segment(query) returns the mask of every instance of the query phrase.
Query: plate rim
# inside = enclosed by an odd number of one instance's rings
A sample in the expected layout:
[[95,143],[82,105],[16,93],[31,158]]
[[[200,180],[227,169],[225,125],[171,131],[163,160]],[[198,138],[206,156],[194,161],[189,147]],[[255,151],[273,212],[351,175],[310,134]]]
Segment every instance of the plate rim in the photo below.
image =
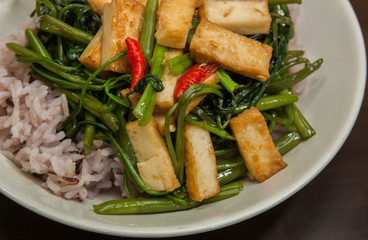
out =
[[[98,227],[89,225],[92,221],[89,220],[81,222],[72,218],[58,215],[53,215],[49,212],[36,208],[29,203],[13,194],[11,190],[4,188],[0,182],[0,192],[18,204],[37,214],[52,220],[69,226],[96,233],[127,237],[169,237],[182,236],[201,233],[222,228],[247,220],[268,210],[279,204],[292,196],[306,185],[313,179],[328,165],[338,152],[349,136],[357,120],[363,101],[366,87],[367,69],[367,62],[366,49],[363,34],[357,17],[349,0],[339,0],[346,6],[345,11],[350,15],[349,19],[353,21],[354,31],[358,45],[357,47],[363,49],[362,53],[358,56],[360,65],[364,66],[359,74],[359,84],[356,86],[361,86],[356,93],[351,114],[345,124],[346,130],[339,135],[338,143],[333,145],[333,149],[325,154],[324,160],[313,173],[308,175],[309,178],[301,179],[293,184],[289,187],[287,193],[281,194],[272,199],[272,201],[262,208],[258,208],[254,209],[247,214],[242,214],[241,211],[234,217],[226,221],[221,221],[203,226],[198,226],[191,228],[176,228],[176,229],[164,227],[150,228],[150,231],[141,231],[137,232],[137,228],[130,230],[125,228],[125,226],[120,226],[120,228],[108,227],[106,223],[100,223]],[[154,231],[151,229],[157,229]]]

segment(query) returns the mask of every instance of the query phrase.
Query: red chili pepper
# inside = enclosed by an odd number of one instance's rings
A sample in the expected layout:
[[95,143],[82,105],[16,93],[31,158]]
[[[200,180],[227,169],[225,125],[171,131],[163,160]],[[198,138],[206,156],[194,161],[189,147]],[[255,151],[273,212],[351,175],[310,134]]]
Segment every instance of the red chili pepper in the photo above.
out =
[[145,58],[142,52],[141,47],[137,41],[133,39],[128,37],[129,38],[126,38],[125,42],[127,46],[129,65],[131,73],[131,85],[130,92],[133,92],[135,86],[140,79],[145,75],[146,67],[146,63]]
[[193,65],[192,69],[179,79],[177,83],[174,95],[176,99],[179,99],[182,94],[192,85],[197,83],[201,83],[203,82],[214,73],[216,72],[219,66],[218,64],[198,64],[200,63]]

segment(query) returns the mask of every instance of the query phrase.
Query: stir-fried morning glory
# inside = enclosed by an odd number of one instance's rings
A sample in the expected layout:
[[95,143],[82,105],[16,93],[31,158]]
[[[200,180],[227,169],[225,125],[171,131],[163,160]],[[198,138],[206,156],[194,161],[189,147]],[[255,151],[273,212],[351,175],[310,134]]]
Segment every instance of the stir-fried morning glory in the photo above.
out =
[[[321,67],[323,59],[312,62],[304,56],[304,51],[289,50],[289,40],[294,36],[294,27],[287,4],[302,3],[296,0],[227,1],[195,0],[182,1],[174,0],[36,0],[35,16],[39,21],[38,30],[28,29],[24,32],[28,40],[28,45],[24,46],[8,42],[7,47],[15,53],[18,61],[32,64],[32,76],[66,96],[69,104],[70,114],[59,127],[59,131],[64,131],[67,138],[75,138],[79,132],[83,134],[84,154],[90,154],[94,140],[102,139],[111,145],[122,164],[124,173],[124,187],[129,198],[109,201],[92,207],[97,214],[134,214],[168,212],[189,209],[229,198],[238,195],[243,186],[241,178],[247,176],[253,181],[263,182],[287,166],[281,156],[316,133],[297,107],[298,97],[291,88]],[[232,6],[233,12],[226,9],[225,4]]]

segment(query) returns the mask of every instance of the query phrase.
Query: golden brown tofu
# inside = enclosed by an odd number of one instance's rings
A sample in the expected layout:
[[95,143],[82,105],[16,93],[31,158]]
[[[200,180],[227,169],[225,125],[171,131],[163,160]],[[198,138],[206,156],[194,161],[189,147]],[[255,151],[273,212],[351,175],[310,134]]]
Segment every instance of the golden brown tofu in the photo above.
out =
[[[203,96],[199,96],[192,99],[188,106],[186,111],[186,115],[196,107],[206,96],[205,95]],[[212,74],[211,76],[206,79],[203,83],[205,84],[214,85],[218,83],[219,81],[217,74]]]
[[145,7],[146,5],[147,0],[135,0],[138,2],[144,5]]
[[102,15],[103,15],[104,7],[104,6],[106,3],[110,3],[112,1],[110,0],[87,0],[88,3],[97,14]]
[[162,0],[159,7],[157,14],[157,18],[155,38],[156,38],[158,44],[165,46],[179,49],[183,49],[185,47],[188,33],[192,23],[192,19],[196,5],[197,0]]
[[272,54],[272,47],[269,46],[255,40],[253,40],[239,34],[234,33],[211,22],[203,18],[197,28],[190,45],[191,57],[200,63],[206,62],[209,63],[219,63],[223,69],[232,71],[242,75],[262,81],[266,81],[269,77],[269,65]]
[[81,56],[79,57],[79,61],[85,66],[90,69],[94,71],[98,69],[101,65],[101,57],[102,39],[102,35],[103,31],[101,27],[94,37],[85,49]]
[[[164,136],[166,135],[165,130],[165,121],[166,115],[164,114],[153,114],[152,116],[157,125],[159,131],[162,136]],[[170,119],[169,128],[171,133],[176,131],[176,127],[175,123],[176,119],[176,115],[174,114],[173,114]]]
[[200,202],[211,197],[218,195],[220,191],[220,187],[217,178],[217,171],[216,158],[213,146],[209,132],[202,128],[185,124],[184,128],[185,148],[185,164],[186,182],[186,186],[189,196],[192,200]]
[[[101,64],[103,64],[118,54],[127,50],[125,39],[128,37],[139,40],[144,11],[145,9],[144,5],[134,0],[112,0],[112,2],[105,5],[103,17],[103,31],[102,54]],[[106,70],[121,73],[129,73],[129,65],[127,56],[124,56],[114,62],[107,67]]]
[[136,108],[135,107],[138,103],[140,99],[142,94],[140,93],[136,93],[138,92],[131,93],[129,88],[125,89],[124,89],[119,92],[123,95],[121,96],[123,96],[129,100],[130,104],[130,108],[132,109]]
[[253,107],[230,120],[230,126],[235,136],[239,150],[245,162],[245,164],[248,170],[248,175],[251,180],[255,180],[259,182],[262,182],[269,178],[288,165],[283,160],[272,139],[266,122],[261,112],[257,108]]
[[175,174],[173,166],[165,143],[156,125],[155,121],[152,119],[145,127],[140,127],[138,121],[128,122],[126,125],[126,130],[135,152],[137,159],[139,172],[144,182],[151,190],[164,191],[171,191],[180,186]]
[[264,0],[222,1],[204,0],[200,2],[199,11],[201,18],[205,18],[214,23],[220,26],[237,33],[245,35],[260,34],[268,34],[270,30],[270,26],[272,19],[269,13],[268,4],[268,0]]
[[165,62],[172,58],[176,57],[183,54],[183,50],[173,49],[169,49],[164,60],[164,67],[163,74],[161,78],[162,83],[164,87],[163,91],[157,93],[157,95],[155,105],[155,112],[160,113],[165,113],[173,106],[176,101],[174,95],[174,93],[177,82],[183,74],[181,74],[177,76],[173,76],[170,71],[167,65],[165,65]]
[[138,163],[137,164],[138,169],[141,177],[144,182],[149,189],[159,191],[172,191],[176,189],[176,188],[180,186],[176,177],[173,173],[173,169],[171,163],[162,160],[161,156],[155,156],[147,161]]

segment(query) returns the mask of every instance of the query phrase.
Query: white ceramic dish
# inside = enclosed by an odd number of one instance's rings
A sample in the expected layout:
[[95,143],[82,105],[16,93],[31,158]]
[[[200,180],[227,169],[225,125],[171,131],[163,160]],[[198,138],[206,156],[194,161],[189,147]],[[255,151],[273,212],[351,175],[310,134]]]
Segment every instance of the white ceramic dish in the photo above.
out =
[[[193,234],[220,228],[243,221],[261,213],[287,199],[313,179],[330,161],[340,148],[349,134],[354,124],[362,102],[366,78],[366,60],[364,43],[360,27],[349,1],[345,0],[335,0],[331,8],[331,0],[308,0],[303,3],[300,12],[297,27],[298,44],[306,50],[308,56],[312,61],[323,56],[324,62],[322,67],[316,74],[312,75],[307,90],[300,96],[299,107],[317,131],[317,135],[310,140],[300,145],[284,157],[289,166],[284,170],[262,184],[251,183],[246,180],[244,190],[237,196],[233,198],[187,211],[163,214],[122,216],[100,216],[93,213],[91,205],[117,197],[114,193],[105,194],[93,201],[87,201],[83,203],[68,201],[53,195],[41,187],[39,182],[31,176],[22,172],[11,162],[3,157],[0,158],[0,192],[4,194],[21,205],[41,215],[61,223],[85,230],[107,234],[123,236],[146,237],[163,237]],[[17,32],[18,26],[33,8],[33,0],[18,0],[14,5],[13,9],[6,11],[0,11],[0,35],[4,35]]]

